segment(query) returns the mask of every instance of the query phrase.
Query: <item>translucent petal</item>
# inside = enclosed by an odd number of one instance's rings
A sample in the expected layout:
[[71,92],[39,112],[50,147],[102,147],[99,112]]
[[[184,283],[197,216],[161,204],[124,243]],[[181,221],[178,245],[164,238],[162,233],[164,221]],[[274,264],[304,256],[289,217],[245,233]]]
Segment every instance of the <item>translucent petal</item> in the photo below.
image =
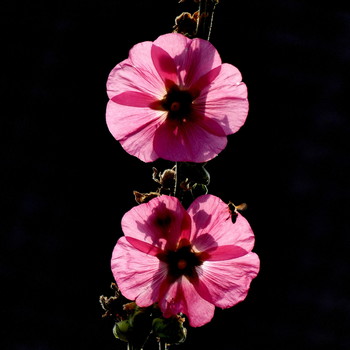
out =
[[149,202],[136,206],[126,213],[122,219],[122,228],[125,236],[134,238],[159,248],[164,249],[175,250],[178,242],[183,238],[188,239],[191,225],[190,218],[178,199],[174,197],[164,195],[153,199]]
[[205,299],[217,306],[223,308],[231,307],[246,298],[252,279],[255,278],[259,271],[260,263],[258,256],[252,252],[235,259],[220,261],[205,261],[202,266],[197,267],[197,272],[199,277],[194,283],[197,292]]
[[112,256],[111,264],[112,272],[119,288],[124,296],[131,300],[136,300],[137,304],[142,307],[148,306],[154,303],[158,299],[160,285],[166,277],[167,271],[166,265],[158,260],[156,257],[147,254],[137,249],[129,243],[125,237],[121,237],[114,249]]
[[191,282],[184,276],[182,276],[173,283],[163,282],[160,291],[160,296],[159,305],[165,317],[169,317],[183,312],[188,318],[189,322],[192,327],[198,327],[210,322],[214,314],[215,306],[201,297],[196,290]]

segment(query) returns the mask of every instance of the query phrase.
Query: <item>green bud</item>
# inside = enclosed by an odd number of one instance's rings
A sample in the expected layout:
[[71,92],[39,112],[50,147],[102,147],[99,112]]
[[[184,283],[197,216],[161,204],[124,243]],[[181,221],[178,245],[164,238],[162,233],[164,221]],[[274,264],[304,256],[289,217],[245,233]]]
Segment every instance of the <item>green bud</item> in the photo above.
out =
[[197,183],[193,185],[192,189],[192,193],[195,198],[199,197],[200,196],[208,193],[208,189],[206,185]]
[[152,308],[143,308],[136,306],[133,312],[130,316],[128,321],[130,327],[128,335],[128,339],[129,343],[133,346],[133,349],[141,349],[148,338],[152,330],[152,318],[151,314]]
[[178,344],[184,342],[186,338],[187,333],[187,329],[183,325],[183,319],[179,317],[164,318],[155,318],[152,323],[153,331],[156,337],[158,337],[163,341],[168,344]]
[[184,163],[180,163],[179,165],[181,173],[184,179],[188,178],[191,183],[198,183],[206,185],[209,185],[210,181],[210,174],[205,168],[206,163],[194,163],[186,162]]
[[116,338],[126,342],[130,341],[129,340],[128,338],[132,332],[131,326],[130,325],[129,320],[124,320],[116,323],[115,324],[113,329],[113,333]]
[[136,306],[135,310],[131,317],[129,318],[130,322],[130,325],[134,328],[141,328],[139,329],[151,328],[151,309],[149,308],[142,308],[138,306]]

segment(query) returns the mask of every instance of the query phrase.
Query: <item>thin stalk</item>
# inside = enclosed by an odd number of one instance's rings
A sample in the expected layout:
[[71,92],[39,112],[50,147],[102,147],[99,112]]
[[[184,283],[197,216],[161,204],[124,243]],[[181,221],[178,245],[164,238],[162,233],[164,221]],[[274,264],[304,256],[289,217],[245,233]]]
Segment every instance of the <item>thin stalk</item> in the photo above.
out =
[[159,350],[168,350],[168,346],[167,345],[165,342],[159,341]]
[[180,202],[182,202],[184,193],[181,187],[181,183],[184,179],[183,178],[183,162],[176,162],[175,165],[175,181],[174,196],[180,200]]
[[173,194],[174,192],[174,197],[177,197],[178,193],[178,162],[175,162],[175,182],[174,189]]
[[143,348],[141,348],[137,347],[132,344],[131,345],[128,341],[127,346],[127,350],[143,350]]
[[207,39],[209,42],[210,38],[213,25],[214,15],[215,9],[218,3],[216,2],[215,1],[211,12],[211,17],[208,31],[208,35]]
[[209,0],[201,0],[199,1],[197,25],[196,32],[196,37],[203,38],[204,40],[205,32],[205,18],[206,14],[207,2]]
[[209,41],[212,29],[213,23],[214,13],[215,7],[216,9],[217,1],[215,0],[200,0],[199,2],[198,13],[197,27],[196,32],[196,37],[208,40]]

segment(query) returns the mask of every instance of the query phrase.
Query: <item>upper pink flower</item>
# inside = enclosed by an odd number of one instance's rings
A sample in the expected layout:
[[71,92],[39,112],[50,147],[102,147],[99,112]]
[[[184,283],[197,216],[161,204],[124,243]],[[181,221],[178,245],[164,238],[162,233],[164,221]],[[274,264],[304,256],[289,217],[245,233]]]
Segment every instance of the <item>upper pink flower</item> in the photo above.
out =
[[150,162],[160,158],[173,161],[205,162],[213,158],[226,146],[227,140],[226,136],[235,132],[244,124],[248,111],[247,88],[241,81],[241,75],[237,68],[229,64],[223,64],[217,51],[209,42],[198,38],[190,39],[178,33],[172,33],[161,36],[153,42],[143,42],[136,45],[129,51],[129,58],[118,64],[110,73],[107,84],[107,92],[110,100],[107,106],[106,119],[109,130],[127,152],[146,162]]
[[254,236],[250,225],[242,215],[238,214],[236,221],[232,224],[231,215],[227,205],[214,195],[205,195],[197,198],[186,211],[177,198],[163,195],[148,202],[135,207],[125,214],[122,220],[122,228],[125,235],[119,239],[113,251],[111,265],[113,274],[118,286],[125,297],[136,302],[140,307],[147,307],[157,302],[165,317],[182,313],[188,317],[191,326],[196,327],[204,325],[212,319],[215,307],[228,308],[243,300],[247,294],[251,280],[256,276],[259,270],[259,257],[252,250],[254,243]]

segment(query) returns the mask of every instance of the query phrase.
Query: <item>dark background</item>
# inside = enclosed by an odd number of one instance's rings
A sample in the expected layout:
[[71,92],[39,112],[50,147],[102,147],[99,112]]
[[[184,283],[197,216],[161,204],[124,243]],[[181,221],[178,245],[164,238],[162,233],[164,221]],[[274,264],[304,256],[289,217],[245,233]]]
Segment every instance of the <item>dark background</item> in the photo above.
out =
[[[2,0],[0,7],[1,57],[6,60],[1,67],[1,228],[0,280],[1,284],[1,324],[0,348],[8,350],[79,349],[126,349],[125,344],[113,338],[111,322],[102,319],[98,296],[111,294],[110,255],[120,233],[121,216],[134,205],[132,190],[144,192],[157,189],[151,178],[153,165],[161,170],[172,165],[161,161],[148,165],[127,154],[108,132],[105,122],[106,91],[105,83],[110,70],[128,55],[128,50],[138,42],[155,39],[160,35],[171,31],[175,17],[188,7],[173,0],[153,1],[86,0],[56,1],[25,1]],[[228,147],[207,166],[212,179],[209,191],[227,201],[249,203],[245,214],[256,234],[255,250],[261,258],[261,272],[253,282],[247,300],[230,309],[217,311],[213,321],[204,327],[189,330],[188,341],[177,349],[216,349],[229,350],[350,349],[349,249],[350,239],[348,226],[349,170],[348,140],[349,136],[350,9],[339,2],[257,0],[245,1],[222,0],[217,9],[211,41],[218,48],[223,60],[239,68],[248,87],[251,111],[246,123],[238,133],[229,137]]]

